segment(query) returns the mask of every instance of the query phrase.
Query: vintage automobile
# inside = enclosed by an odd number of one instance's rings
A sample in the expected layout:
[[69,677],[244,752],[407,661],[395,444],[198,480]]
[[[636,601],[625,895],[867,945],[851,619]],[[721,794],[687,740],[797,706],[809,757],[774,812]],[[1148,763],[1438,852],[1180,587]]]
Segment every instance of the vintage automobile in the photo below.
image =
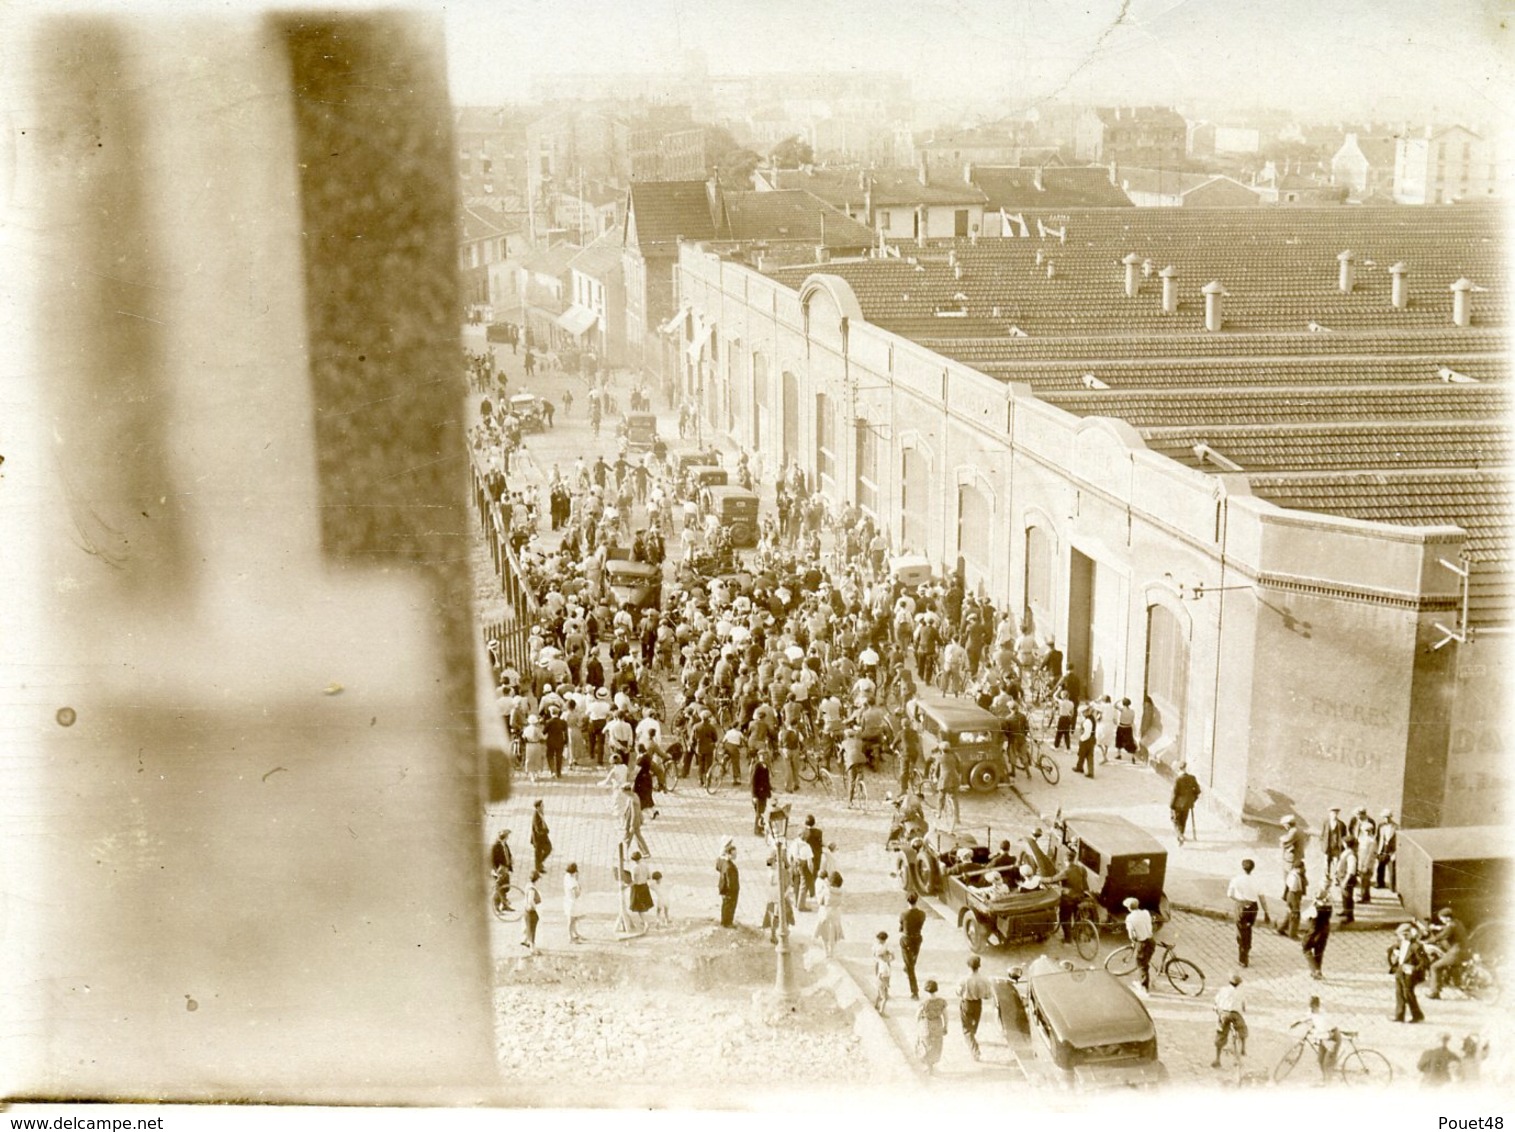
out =
[[661,567],[625,558],[610,558],[604,564],[604,583],[610,590],[618,607],[629,604],[633,610],[657,609],[661,606],[663,573]]
[[1164,893],[1167,852],[1156,839],[1124,817],[1105,812],[1079,815],[1062,815],[1053,827],[1067,857],[1084,868],[1090,894],[1095,901],[1098,926],[1125,919],[1125,898],[1134,897],[1160,921],[1170,917],[1169,903]]
[[675,478],[681,477],[689,468],[697,466],[721,466],[722,460],[720,452],[714,449],[705,450],[673,452],[669,454],[672,472]]
[[756,493],[739,487],[720,485],[706,486],[700,493],[699,505],[701,513],[715,515],[719,524],[727,530],[734,548],[752,547],[757,544],[759,527],[758,520],[759,498]]
[[[1044,956],[1036,958],[1024,971],[1013,971],[1009,981],[1019,1001],[1018,1025],[1030,1033],[1039,1053],[1045,1054],[1055,1079],[1079,1089],[1149,1087],[1165,1083],[1168,1073],[1159,1059],[1155,1026],[1144,1004],[1128,985],[1101,969],[1074,968]],[[1009,1012],[1001,998],[1001,1016]]]
[[522,393],[510,397],[508,401],[508,411],[517,418],[522,433],[540,432],[545,430],[545,418],[541,398],[529,393]]
[[933,700],[923,699],[919,703],[923,754],[930,760],[946,755],[955,758],[961,781],[976,793],[992,791],[1008,778],[1001,718],[968,700],[954,699]]
[[902,845],[891,843],[887,847],[900,852],[899,871],[902,882],[908,889],[912,884],[917,890],[929,895],[937,895],[941,890],[944,873],[955,861],[960,850],[967,849],[977,867],[986,867],[992,851],[973,834],[933,828],[924,836],[921,850],[906,854]]
[[698,500],[701,489],[712,486],[725,486],[729,481],[728,470],[718,465],[690,465],[684,472],[685,489],[689,497]]
[[621,430],[629,451],[646,451],[652,449],[657,441],[657,416],[649,412],[630,412],[626,416]]
[[902,586],[911,589],[931,581],[933,573],[930,561],[922,555],[902,555],[891,558],[889,562],[890,576]]
[[[1023,891],[1018,884],[1019,870],[975,867],[961,872],[949,869],[941,880],[941,901],[955,915],[957,924],[964,932],[970,949],[975,953],[1023,940],[1044,941],[1056,930],[1060,889],[1057,885],[1043,885],[1032,891]],[[1008,883],[997,892],[991,890],[991,877],[996,874]]]

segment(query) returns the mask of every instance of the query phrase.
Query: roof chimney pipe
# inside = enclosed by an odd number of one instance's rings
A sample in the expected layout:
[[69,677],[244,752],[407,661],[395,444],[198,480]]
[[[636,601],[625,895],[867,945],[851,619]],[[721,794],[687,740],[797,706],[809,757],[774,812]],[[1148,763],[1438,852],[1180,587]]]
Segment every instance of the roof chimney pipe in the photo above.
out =
[[1338,287],[1341,292],[1349,294],[1353,291],[1355,283],[1355,262],[1356,258],[1350,250],[1343,250],[1337,257],[1339,264],[1339,272]]
[[929,184],[929,166],[927,153],[923,150],[918,155],[918,179],[920,184],[924,186]]
[[918,205],[915,211],[917,235],[917,247],[925,247],[927,235],[927,223],[928,215],[924,205]]
[[1138,295],[1140,287],[1138,269],[1142,260],[1133,252],[1127,254],[1121,261],[1125,268],[1125,292],[1128,297],[1133,298]]
[[1453,321],[1456,326],[1466,328],[1470,326],[1471,320],[1471,294],[1474,289],[1474,284],[1466,278],[1461,278],[1449,287],[1453,294]]
[[1158,273],[1162,283],[1162,314],[1171,315],[1176,313],[1178,304],[1177,291],[1178,271],[1171,264]]
[[1391,304],[1396,309],[1403,310],[1408,308],[1408,298],[1406,276],[1408,268],[1403,262],[1397,262],[1389,268],[1391,279]]
[[1229,294],[1218,280],[1213,280],[1201,289],[1205,303],[1205,327],[1208,332],[1218,332],[1222,330],[1224,320],[1221,300]]

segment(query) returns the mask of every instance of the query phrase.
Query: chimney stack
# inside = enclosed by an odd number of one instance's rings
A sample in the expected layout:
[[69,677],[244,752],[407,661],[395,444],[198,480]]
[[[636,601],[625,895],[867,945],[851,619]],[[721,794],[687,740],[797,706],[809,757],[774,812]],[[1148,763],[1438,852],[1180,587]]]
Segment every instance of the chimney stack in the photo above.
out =
[[1056,270],[1055,263],[1049,258],[1046,262],[1046,275],[1049,280],[1056,277]]
[[1471,294],[1475,285],[1465,277],[1452,284],[1449,289],[1453,292],[1453,321],[1456,326],[1464,328],[1469,327],[1471,322]]
[[1340,291],[1349,294],[1353,291],[1355,283],[1355,257],[1350,250],[1343,250],[1337,257],[1340,264],[1338,286]]
[[921,151],[918,155],[918,179],[920,184],[924,186],[929,184],[929,173],[928,156],[925,151]]
[[1213,280],[1202,288],[1205,302],[1205,326],[1207,331],[1218,332],[1222,330],[1223,322],[1222,298],[1228,295],[1222,284],[1217,280]]
[[962,279],[964,275],[964,266],[959,262],[953,264],[954,277],[958,280]]
[[1396,309],[1407,309],[1408,303],[1407,283],[1405,278],[1408,268],[1403,262],[1397,262],[1389,268],[1391,279],[1391,304]]
[[1145,258],[1142,263],[1142,277],[1145,279],[1151,277],[1155,270],[1155,263],[1151,258]]
[[971,186],[973,183],[975,168],[973,163],[969,162],[964,164],[963,176],[965,184]]
[[1035,167],[1033,175],[1033,185],[1036,191],[1040,192],[1045,191],[1044,186],[1043,167],[1039,165]]
[[1038,267],[1042,266],[1046,258],[1045,253],[1042,249],[1037,249],[1035,253],[1035,265]]
[[823,243],[816,246],[815,251],[815,262],[819,264],[826,264],[829,260],[829,248]]
[[1133,298],[1139,294],[1139,283],[1138,268],[1142,260],[1133,252],[1127,254],[1121,261],[1125,268],[1125,292],[1128,297]]
[[1178,306],[1177,291],[1178,271],[1170,264],[1158,273],[1162,283],[1162,312],[1168,315],[1175,314]]
[[928,215],[924,205],[918,205],[916,209],[917,247],[925,247],[927,235],[927,225]]

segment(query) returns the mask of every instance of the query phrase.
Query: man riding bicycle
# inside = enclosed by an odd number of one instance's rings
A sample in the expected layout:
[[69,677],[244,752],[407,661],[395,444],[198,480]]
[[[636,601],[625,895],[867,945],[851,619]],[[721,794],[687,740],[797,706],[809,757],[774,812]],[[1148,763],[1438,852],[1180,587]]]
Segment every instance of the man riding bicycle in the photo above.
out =
[[857,726],[847,726],[841,744],[843,763],[845,769],[849,801],[853,798],[861,785],[866,762],[863,743]]
[[892,727],[887,713],[878,703],[868,703],[858,714],[856,721],[866,763],[871,767],[875,766],[878,760],[880,749],[892,735]]
[[1217,993],[1214,1002],[1217,1019],[1217,1031],[1215,1039],[1215,1057],[1211,1064],[1211,1068],[1220,1068],[1220,1055],[1234,1029],[1238,1039],[1240,1052],[1244,1057],[1248,1032],[1245,1018],[1246,1008],[1244,998],[1240,988],[1242,980],[1239,975],[1233,973],[1228,984]]
[[1309,1002],[1310,1012],[1306,1019],[1300,1020],[1309,1024],[1306,1038],[1316,1049],[1319,1068],[1323,1077],[1335,1066],[1338,1057],[1342,1038],[1339,1030],[1323,1009],[1318,996],[1311,996]]

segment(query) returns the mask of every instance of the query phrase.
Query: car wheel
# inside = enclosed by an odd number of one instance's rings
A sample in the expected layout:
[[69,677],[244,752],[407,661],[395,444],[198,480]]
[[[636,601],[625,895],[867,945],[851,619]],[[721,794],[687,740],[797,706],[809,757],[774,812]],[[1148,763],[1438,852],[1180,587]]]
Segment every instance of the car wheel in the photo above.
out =
[[970,912],[964,919],[964,932],[971,951],[975,954],[981,954],[988,949],[988,928],[974,915]]
[[968,781],[971,788],[977,792],[989,792],[993,790],[999,785],[1000,777],[998,768],[991,762],[986,760],[975,765],[969,772]]
[[918,856],[912,866],[912,870],[916,888],[920,891],[929,894],[934,893],[935,887],[933,883],[932,871],[928,863]]

